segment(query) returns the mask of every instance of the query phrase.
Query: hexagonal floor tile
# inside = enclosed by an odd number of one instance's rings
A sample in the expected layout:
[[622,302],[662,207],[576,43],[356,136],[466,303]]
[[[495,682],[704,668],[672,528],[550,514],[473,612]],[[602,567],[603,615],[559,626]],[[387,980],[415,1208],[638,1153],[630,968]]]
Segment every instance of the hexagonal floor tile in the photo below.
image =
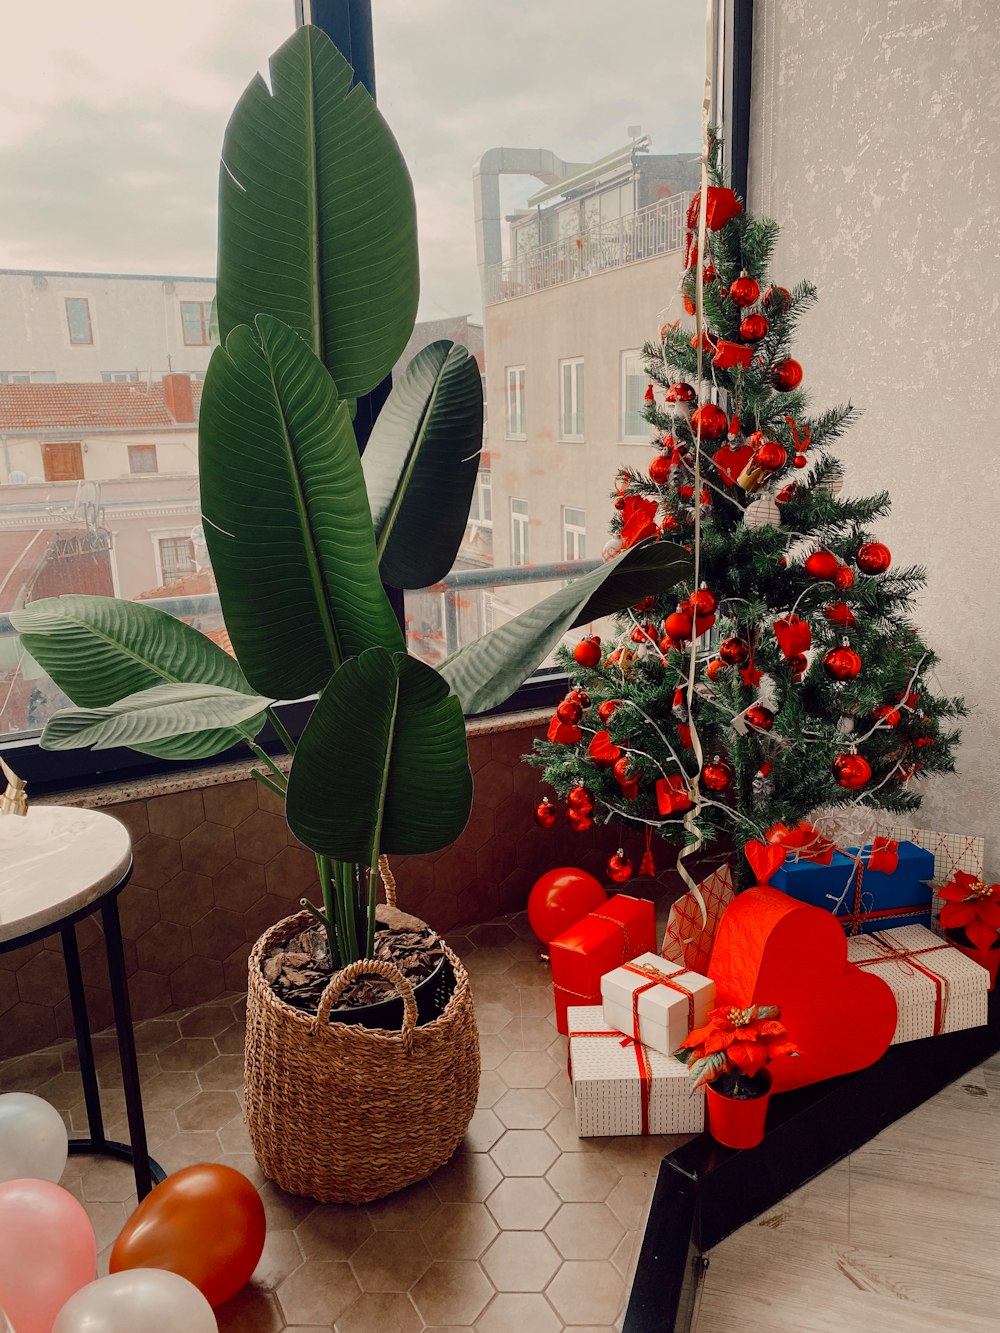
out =
[[[424,1326],[408,1295],[395,1293],[369,1293],[365,1292],[335,1323],[335,1333],[372,1333],[375,1329],[382,1333],[415,1333]],[[308,1333],[308,1330],[297,1330],[297,1333]]]
[[541,1292],[558,1269],[561,1262],[559,1254],[544,1233],[524,1231],[504,1231],[495,1239],[481,1260],[482,1267],[498,1291],[515,1292]]
[[558,1071],[556,1063],[546,1051],[514,1051],[496,1069],[509,1088],[544,1088],[553,1078]]
[[490,1151],[490,1155],[505,1177],[524,1176],[541,1176],[545,1174],[560,1154],[556,1145],[543,1130],[508,1130]]
[[617,1319],[626,1298],[625,1284],[611,1263],[606,1261],[581,1262],[566,1261],[547,1289],[546,1295],[564,1321],[572,1325],[588,1323],[611,1324]]
[[564,1326],[544,1297],[536,1294],[502,1293],[497,1295],[475,1325],[477,1333],[531,1333],[560,1333]]
[[450,1161],[431,1177],[433,1188],[442,1202],[482,1202],[501,1181],[501,1172],[486,1153],[470,1153],[460,1149]]
[[424,1322],[432,1326],[448,1326],[471,1325],[479,1316],[493,1296],[493,1289],[477,1262],[444,1260],[435,1261],[411,1290],[410,1296]]
[[436,1259],[478,1259],[497,1234],[498,1228],[491,1214],[484,1204],[475,1202],[443,1203],[426,1226],[422,1234],[431,1256]]
[[559,1106],[547,1091],[543,1089],[512,1089],[503,1096],[494,1108],[495,1114],[508,1129],[543,1129],[559,1112]]
[[375,1233],[359,1247],[349,1261],[363,1292],[407,1292],[429,1267],[431,1259],[420,1232],[415,1231],[399,1232],[380,1231]]
[[374,1232],[372,1224],[365,1210],[334,1204],[320,1204],[295,1229],[294,1234],[304,1256],[310,1258],[348,1260]]
[[293,1324],[319,1324],[326,1327],[341,1316],[360,1295],[361,1291],[349,1265],[344,1261],[310,1259],[306,1261],[277,1287],[276,1294],[282,1311],[287,1322]]
[[603,1202],[623,1177],[600,1154],[572,1152],[563,1154],[548,1172],[546,1178],[564,1202]]
[[611,1258],[625,1233],[625,1229],[604,1203],[564,1203],[545,1230],[563,1258],[579,1260],[601,1260]]
[[559,1198],[545,1179],[538,1177],[505,1179],[487,1198],[486,1205],[500,1227],[510,1230],[539,1230],[545,1227],[561,1205]]
[[504,1132],[505,1126],[491,1109],[481,1108],[475,1111],[463,1141],[463,1146],[466,1150],[474,1152],[487,1152],[501,1136]]

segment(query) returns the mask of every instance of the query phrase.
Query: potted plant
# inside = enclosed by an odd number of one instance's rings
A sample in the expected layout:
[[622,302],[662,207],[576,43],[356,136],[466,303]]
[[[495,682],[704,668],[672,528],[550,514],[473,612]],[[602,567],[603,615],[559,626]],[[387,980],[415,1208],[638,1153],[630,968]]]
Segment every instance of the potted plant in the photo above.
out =
[[798,1054],[779,1019],[780,1011],[776,1006],[751,1005],[746,1007],[726,1006],[712,1010],[705,1025],[691,1032],[681,1049],[688,1049],[687,1063],[694,1087],[705,1086],[710,1132],[718,1142],[733,1148],[755,1147],[763,1138],[772,1080],[765,1066],[775,1055]]
[[943,901],[938,922],[951,942],[964,954],[988,970],[990,978],[989,990],[995,989],[1000,961],[1000,884],[989,885],[975,876],[962,871],[955,871],[950,881],[935,891]]
[[[50,748],[121,746],[175,760],[202,758],[245,743],[260,761],[253,775],[283,799],[289,828],[316,856],[322,899],[264,935],[251,957],[247,1068],[248,1116],[262,1166],[286,1187],[325,1198],[373,1198],[429,1173],[455,1150],[473,1110],[479,1073],[474,1018],[455,1036],[443,1028],[467,1002],[467,979],[453,956],[436,977],[437,999],[420,1024],[410,985],[391,961],[392,939],[376,938],[378,870],[387,854],[436,853],[462,833],[473,803],[464,715],[495,707],[529,676],[567,632],[676,584],[690,562],[684,550],[652,538],[580,577],[433,668],[411,656],[385,588],[426,588],[450,570],[464,533],[483,435],[480,369],[464,348],[440,341],[418,353],[394,384],[360,458],[352,422],[358,401],[387,377],[413,330],[419,287],[413,190],[399,148],[374,103],[332,43],[316,28],[304,26],[271,58],[271,87],[256,76],[235,108],[226,132],[221,165],[217,310],[220,341],[206,375],[199,427],[200,505],[233,657],[197,631],[146,605],[74,595],[36,602],[11,616],[24,645],[75,704],[49,719],[41,743]],[[341,991],[375,972],[401,991],[405,1033],[363,1032]],[[291,946],[332,978],[309,1015],[273,995],[267,959]],[[285,731],[275,704],[311,695],[317,702],[296,744]],[[432,1044],[437,1062],[426,1081],[438,1094],[422,1098],[411,1056]],[[288,775],[259,742],[268,721],[293,758]],[[331,1153],[340,1154],[334,1185],[322,1174]],[[413,953],[413,920],[403,922],[404,954]],[[380,1163],[374,1182],[363,1182],[365,1157]],[[433,1140],[429,1153],[414,1148],[414,1133]]]

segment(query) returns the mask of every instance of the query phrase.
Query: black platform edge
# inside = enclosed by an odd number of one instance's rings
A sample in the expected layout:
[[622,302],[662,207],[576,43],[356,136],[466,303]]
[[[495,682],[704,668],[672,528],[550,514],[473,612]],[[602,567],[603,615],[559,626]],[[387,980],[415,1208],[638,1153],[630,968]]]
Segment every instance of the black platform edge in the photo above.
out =
[[877,1063],[860,1072],[773,1097],[765,1140],[756,1148],[742,1151],[724,1148],[705,1133],[664,1158],[660,1165],[622,1333],[690,1333],[699,1283],[708,1265],[704,1255],[726,1237],[767,1210],[1000,1050],[1000,991],[991,995],[987,1025],[891,1047]]
[[[111,1157],[134,1165],[135,1156],[131,1145],[112,1140],[105,1140],[99,1143],[89,1138],[70,1138],[68,1142],[69,1155],[94,1155]],[[154,1185],[161,1183],[166,1179],[167,1174],[163,1167],[151,1157],[147,1157],[151,1179]]]

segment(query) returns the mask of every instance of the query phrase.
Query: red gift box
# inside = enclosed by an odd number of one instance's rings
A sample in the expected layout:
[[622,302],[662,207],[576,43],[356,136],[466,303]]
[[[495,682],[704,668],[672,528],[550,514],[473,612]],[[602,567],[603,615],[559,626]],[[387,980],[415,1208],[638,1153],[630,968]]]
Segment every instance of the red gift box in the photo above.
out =
[[656,951],[655,911],[652,902],[619,894],[581,920],[550,943],[550,953],[558,1031],[567,1034],[567,1007],[601,1003],[601,977],[641,954]]

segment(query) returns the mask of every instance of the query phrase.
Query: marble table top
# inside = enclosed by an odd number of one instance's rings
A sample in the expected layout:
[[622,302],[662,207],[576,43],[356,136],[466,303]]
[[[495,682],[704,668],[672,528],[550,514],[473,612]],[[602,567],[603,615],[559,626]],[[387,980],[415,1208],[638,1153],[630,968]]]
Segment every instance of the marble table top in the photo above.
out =
[[131,839],[125,826],[103,811],[63,806],[32,806],[26,816],[0,816],[0,944],[54,924],[100,898],[123,878],[131,864]]

